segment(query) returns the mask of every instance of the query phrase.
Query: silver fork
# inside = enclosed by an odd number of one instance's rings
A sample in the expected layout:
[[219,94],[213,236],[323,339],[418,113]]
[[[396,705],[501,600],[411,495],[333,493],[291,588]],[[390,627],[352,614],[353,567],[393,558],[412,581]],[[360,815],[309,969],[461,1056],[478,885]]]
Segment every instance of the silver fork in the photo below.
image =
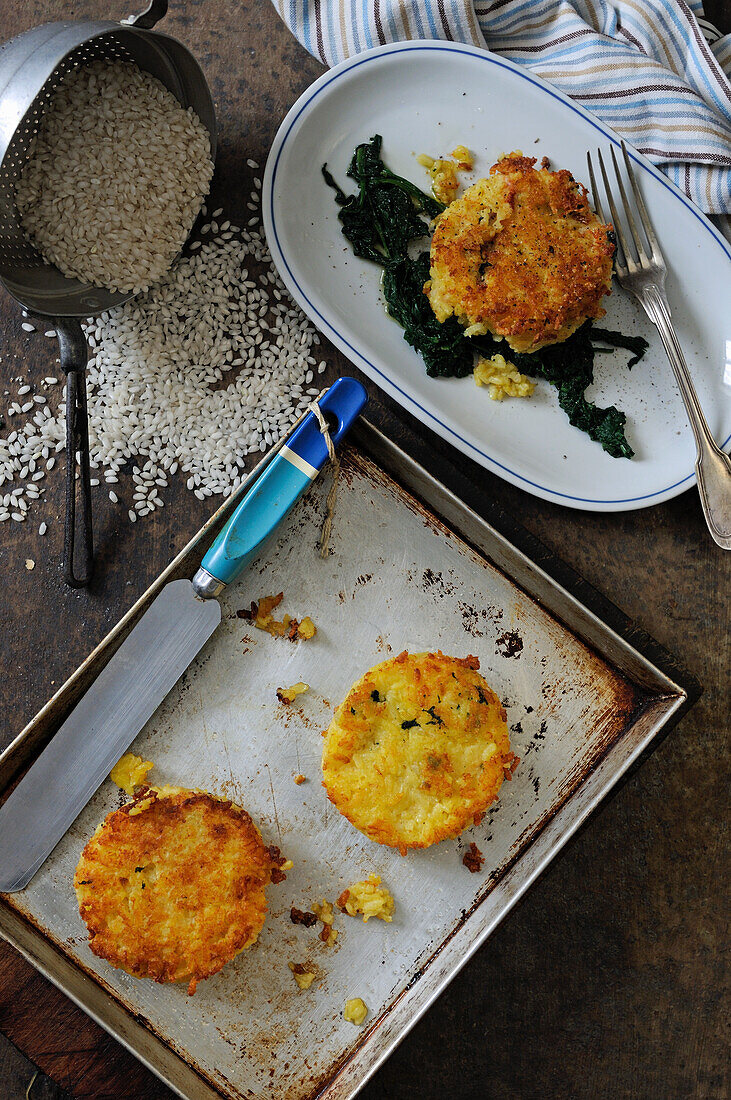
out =
[[[709,429],[673,326],[665,290],[666,266],[643,199],[636,182],[624,142],[621,142],[624,163],[649,248],[650,254],[640,233],[628,198],[613,146],[611,153],[617,184],[636,254],[636,258],[629,247],[610,186],[601,151],[597,150],[599,164],[617,238],[621,251],[615,258],[615,271],[619,284],[636,297],[659,332],[673,370],[686,410],[697,448],[696,471],[700,499],[709,530],[716,543],[724,549],[731,549],[731,460],[716,444]],[[587,153],[589,175],[597,214],[605,222],[594,175],[591,154]]]

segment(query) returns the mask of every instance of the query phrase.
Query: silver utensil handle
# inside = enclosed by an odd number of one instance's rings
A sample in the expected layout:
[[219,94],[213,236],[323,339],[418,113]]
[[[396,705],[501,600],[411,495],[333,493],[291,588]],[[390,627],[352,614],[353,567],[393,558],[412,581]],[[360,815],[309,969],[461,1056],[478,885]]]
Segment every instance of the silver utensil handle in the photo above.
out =
[[687,365],[673,326],[669,306],[663,290],[655,285],[646,285],[638,296],[648,315],[658,329],[675,376],[695,439],[697,451],[696,471],[699,493],[707,525],[715,542],[724,549],[731,549],[731,460],[718,447],[711,434],[689,373]]
[[60,363],[66,377],[66,507],[64,535],[64,571],[66,583],[73,588],[85,587],[90,583],[94,570],[94,560],[89,441],[85,373],[88,356],[86,340],[78,319],[61,317],[53,319],[59,343]]

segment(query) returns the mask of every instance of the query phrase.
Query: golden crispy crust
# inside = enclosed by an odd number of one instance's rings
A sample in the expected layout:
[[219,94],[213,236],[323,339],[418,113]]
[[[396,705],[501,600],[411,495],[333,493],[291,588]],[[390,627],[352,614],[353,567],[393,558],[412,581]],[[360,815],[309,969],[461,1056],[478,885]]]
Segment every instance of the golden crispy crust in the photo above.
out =
[[162,982],[189,982],[189,993],[194,992],[197,981],[213,975],[238,953],[256,940],[266,915],[265,889],[281,860],[276,850],[269,851],[247,813],[229,802],[198,791],[177,790],[169,795],[151,788],[140,793],[134,801],[109,814],[84,849],[73,879],[81,915],[89,931],[91,951],[132,975]]
[[610,289],[614,245],[608,235],[612,227],[602,223],[589,207],[586,189],[565,170],[534,169],[535,159],[512,155],[493,164],[489,177],[474,184],[439,217],[431,244],[431,279],[424,289],[440,322],[453,315],[475,335],[488,332],[505,339],[514,352],[533,352],[546,345],[563,341],[587,319],[604,315],[600,300]]
[[351,823],[374,841],[401,849],[422,848],[460,833],[479,818],[497,795],[511,758],[505,710],[478,670],[478,658],[453,658],[438,652],[409,655],[405,652],[370,669],[353,687],[337,709],[324,738],[323,775],[328,797]]

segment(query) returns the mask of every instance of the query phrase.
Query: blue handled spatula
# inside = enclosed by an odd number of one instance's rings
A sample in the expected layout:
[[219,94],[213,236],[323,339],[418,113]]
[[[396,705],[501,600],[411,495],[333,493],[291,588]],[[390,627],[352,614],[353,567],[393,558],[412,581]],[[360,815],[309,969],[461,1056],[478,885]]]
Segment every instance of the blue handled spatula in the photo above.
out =
[[[328,457],[327,444],[314,414],[309,412],[243,499],[205,556],[193,580],[178,580],[166,585],[0,809],[0,892],[14,892],[26,886],[109,772],[219,625],[222,610],[216,597],[257,554],[263,543],[321,470]],[[338,423],[330,433],[336,447],[364,407],[367,398],[363,386],[351,378],[340,378],[318,402],[320,410]]]

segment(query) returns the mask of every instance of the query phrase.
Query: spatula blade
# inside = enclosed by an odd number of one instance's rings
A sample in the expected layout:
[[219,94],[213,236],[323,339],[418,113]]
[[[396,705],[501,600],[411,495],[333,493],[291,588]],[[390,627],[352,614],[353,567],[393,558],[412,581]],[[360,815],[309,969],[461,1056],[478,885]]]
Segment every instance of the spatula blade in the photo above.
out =
[[166,585],[0,809],[0,892],[14,892],[25,887],[114,766],[221,622],[221,607],[215,599],[199,600],[189,580],[179,580]]

